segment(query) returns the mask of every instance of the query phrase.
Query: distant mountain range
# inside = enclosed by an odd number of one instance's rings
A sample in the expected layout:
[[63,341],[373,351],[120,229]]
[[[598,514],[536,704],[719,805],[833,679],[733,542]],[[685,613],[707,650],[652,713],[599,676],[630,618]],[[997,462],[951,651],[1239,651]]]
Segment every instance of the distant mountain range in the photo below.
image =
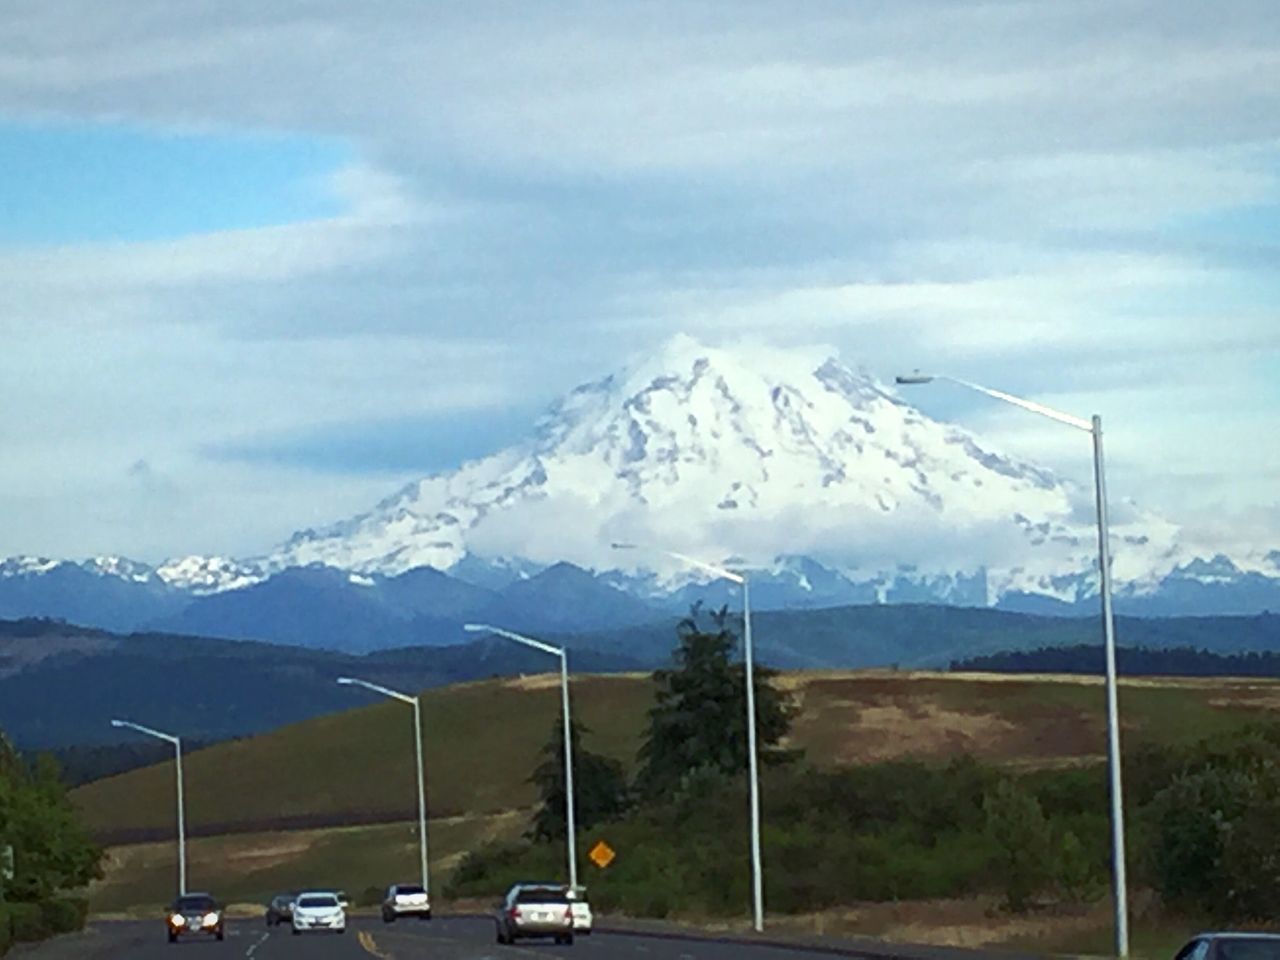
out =
[[[1095,538],[1090,491],[1003,453],[963,429],[927,418],[884,384],[818,352],[713,349],[679,337],[622,371],[576,388],[555,405],[526,442],[407,486],[359,516],[316,530],[303,530],[266,556],[243,559],[191,556],[152,566],[113,556],[74,562],[19,556],[0,562],[0,617],[48,616],[116,630],[148,629],[266,640],[356,652],[408,644],[451,642],[464,619],[494,619],[529,632],[613,630],[681,614],[695,601],[740,603],[735,587],[664,555],[665,546],[711,561],[749,567],[754,605],[760,610],[796,610],[859,604],[936,603],[1068,616],[1096,614]],[[1246,614],[1280,609],[1280,550],[1247,554],[1192,548],[1177,525],[1130,502],[1113,503],[1113,551],[1118,611],[1143,616]],[[624,553],[610,549],[619,540],[649,546]]]
[[[205,741],[244,735],[353,706],[363,696],[334,683],[344,673],[406,691],[498,675],[547,672],[555,665],[544,655],[499,639],[385,650],[360,655],[295,646],[155,633],[123,635],[43,620],[0,621],[0,728],[23,748],[119,742],[122,734],[108,726],[110,718],[121,716]],[[754,620],[759,662],[781,669],[945,668],[954,661],[1004,652],[1083,646],[1096,651],[1101,643],[1095,619],[1047,617],[985,609],[914,605],[870,605],[787,611],[762,611]],[[1280,636],[1280,615],[1161,619],[1120,618],[1116,629],[1126,649],[1204,649],[1221,655],[1273,651]],[[676,640],[676,618],[581,633],[542,633],[569,650],[572,673],[647,670],[668,664]]]

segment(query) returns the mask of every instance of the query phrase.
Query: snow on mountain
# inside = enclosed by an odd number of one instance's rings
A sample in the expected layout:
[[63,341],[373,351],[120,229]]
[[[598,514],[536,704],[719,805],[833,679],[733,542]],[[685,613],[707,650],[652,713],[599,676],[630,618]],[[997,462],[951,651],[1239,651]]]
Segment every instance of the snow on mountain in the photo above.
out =
[[[445,570],[482,558],[512,558],[544,565],[563,560],[599,570],[644,566],[659,571],[658,587],[673,588],[689,577],[654,554],[619,555],[608,547],[618,539],[658,545],[714,559],[737,556],[759,563],[780,556],[807,556],[855,581],[879,581],[881,599],[908,566],[908,581],[938,584],[983,570],[988,604],[1009,592],[1040,593],[1073,602],[1089,590],[1096,551],[1091,492],[996,450],[967,431],[926,417],[884,384],[821,351],[708,347],[681,335],[629,370],[579,387],[554,405],[528,442],[408,485],[367,513],[323,529],[302,531],[261,563],[269,571],[317,562],[356,571],[395,574],[424,564]],[[1154,589],[1164,575],[1193,559],[1180,546],[1177,526],[1130,504],[1112,504],[1116,578],[1134,590]]]
[[210,557],[192,555],[185,557],[168,560],[156,569],[155,574],[170,586],[199,595],[207,595],[250,586],[265,579],[266,574],[254,564],[216,556]]
[[65,561],[41,557],[33,557],[20,555],[0,560],[0,578],[42,575],[54,569]]

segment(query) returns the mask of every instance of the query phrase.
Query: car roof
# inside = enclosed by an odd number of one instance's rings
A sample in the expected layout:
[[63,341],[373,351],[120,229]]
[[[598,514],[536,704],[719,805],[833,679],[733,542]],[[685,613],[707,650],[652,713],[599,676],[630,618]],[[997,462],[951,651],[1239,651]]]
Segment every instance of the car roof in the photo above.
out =
[[1197,934],[1193,939],[1253,939],[1280,940],[1280,933],[1265,931],[1210,931]]

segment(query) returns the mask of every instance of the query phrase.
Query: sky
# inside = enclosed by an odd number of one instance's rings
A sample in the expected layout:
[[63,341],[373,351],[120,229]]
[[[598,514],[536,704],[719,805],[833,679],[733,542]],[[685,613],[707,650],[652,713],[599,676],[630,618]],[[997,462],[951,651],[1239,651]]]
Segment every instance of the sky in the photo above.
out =
[[[152,562],[187,553],[259,554],[293,533],[364,510],[406,481],[517,442],[554,398],[683,332],[710,343],[832,344],[846,363],[883,377],[916,367],[984,383],[1106,423],[1112,497],[1137,500],[1224,549],[1280,547],[1280,7],[1271,0],[988,0],[819,0],[801,5],[741,0],[463,4],[132,0],[128,5],[49,0],[0,9],[0,556],[121,554]],[[1087,437],[941,384],[910,398],[929,414],[962,423],[1003,449],[1088,483]]]

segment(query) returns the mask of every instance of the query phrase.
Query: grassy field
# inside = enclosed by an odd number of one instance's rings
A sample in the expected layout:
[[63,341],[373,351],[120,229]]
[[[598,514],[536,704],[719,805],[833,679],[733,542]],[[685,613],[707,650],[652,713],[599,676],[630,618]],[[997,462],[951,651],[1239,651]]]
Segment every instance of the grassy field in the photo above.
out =
[[[1103,685],[1093,678],[874,672],[792,673],[778,678],[794,695],[799,708],[791,742],[817,764],[845,764],[903,756],[942,758],[964,752],[999,763],[1028,766],[1099,761],[1105,751]],[[390,701],[319,718],[253,738],[210,747],[185,758],[188,826],[193,835],[260,831],[278,827],[339,825],[413,819],[416,809],[410,709]],[[527,779],[559,713],[559,690],[554,676],[470,683],[426,692],[423,702],[429,805],[432,819],[500,813],[533,805],[535,795]],[[1188,742],[1265,717],[1280,717],[1280,682],[1261,680],[1132,680],[1124,682],[1120,699],[1126,745]],[[147,830],[159,837],[174,829],[172,762],[91,783],[72,793],[94,832],[109,839]],[[632,766],[653,692],[647,675],[580,676],[572,683],[573,712],[591,728],[586,745]]]
[[[261,905],[280,891],[311,888],[339,888],[356,898],[369,886],[384,888],[389,882],[417,880],[420,871],[416,821],[352,827],[265,833],[250,833],[193,839],[188,844],[188,888],[213,891],[226,903]],[[97,914],[153,915],[172,896],[176,885],[175,843],[169,841],[118,846],[109,849],[104,880],[94,885],[91,894],[91,906]],[[430,861],[435,879],[442,880],[465,851],[484,841],[517,837],[524,828],[528,811],[512,811],[492,816],[432,821],[429,833]]]
[[[352,894],[417,874],[411,711],[398,703],[379,703],[199,751],[186,759],[191,884],[233,902],[259,903],[277,890],[339,885]],[[820,766],[909,757],[944,759],[964,751],[990,761],[1022,767],[1099,762],[1104,754],[1104,688],[1095,678],[977,675],[875,671],[852,673],[790,673],[776,680],[792,692],[798,707],[791,743]],[[527,779],[559,713],[556,676],[471,683],[429,691],[423,696],[433,875],[441,885],[460,856],[487,839],[511,839],[523,833],[535,798]],[[870,904],[778,922],[797,931],[879,933],[891,939],[971,945],[981,942],[1078,952],[1105,952],[1110,929],[1105,904],[1086,913],[1015,918],[993,915],[991,902],[977,898],[943,904]],[[90,892],[95,913],[152,913],[171,895],[175,882],[172,764],[162,764],[84,786],[72,794],[99,835],[149,830],[165,839],[110,847],[106,878]],[[1130,679],[1123,684],[1121,704],[1126,746],[1187,743],[1264,718],[1280,718],[1280,681]],[[580,676],[573,683],[574,714],[592,728],[587,744],[632,766],[653,691],[647,675]],[[1180,924],[1157,919],[1134,927],[1142,955],[1158,957],[1183,934]],[[310,827],[287,829],[291,818]]]

